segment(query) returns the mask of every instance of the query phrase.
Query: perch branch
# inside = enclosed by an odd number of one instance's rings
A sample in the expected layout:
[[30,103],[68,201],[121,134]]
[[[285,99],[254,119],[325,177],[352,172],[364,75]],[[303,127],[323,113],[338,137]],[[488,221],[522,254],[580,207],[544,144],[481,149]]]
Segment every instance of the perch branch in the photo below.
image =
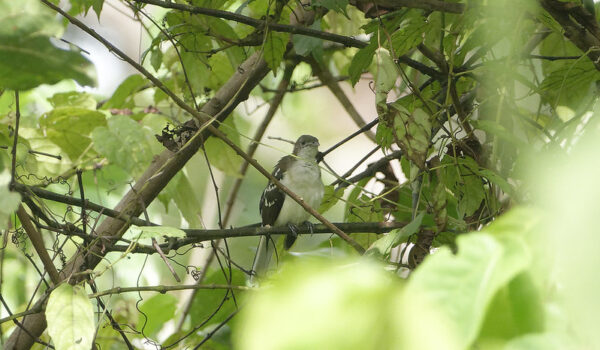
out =
[[[282,234],[290,233],[288,226],[268,227],[263,227],[256,225],[252,225],[230,229],[214,229],[210,230],[198,229],[185,229],[187,237],[178,239],[172,239],[168,242],[160,245],[161,249],[167,254],[170,250],[175,250],[187,245],[216,239],[255,236]],[[335,226],[347,233],[355,233],[370,232],[378,234],[388,232],[394,229],[403,227],[407,224],[403,222],[368,222],[364,223],[334,223]],[[107,250],[136,253],[151,254],[157,253],[153,246],[139,245],[133,247],[122,245],[115,245]],[[298,227],[298,234],[321,234],[332,233],[329,227],[323,224],[313,225],[312,233],[307,227],[303,226]]]

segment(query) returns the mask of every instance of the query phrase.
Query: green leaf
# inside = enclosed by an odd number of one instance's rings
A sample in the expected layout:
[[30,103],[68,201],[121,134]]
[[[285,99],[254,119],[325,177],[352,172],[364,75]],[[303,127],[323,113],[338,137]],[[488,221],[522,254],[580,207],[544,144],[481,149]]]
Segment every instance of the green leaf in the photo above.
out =
[[[133,108],[135,105],[133,99],[134,94],[139,91],[141,87],[145,85],[147,81],[141,75],[135,74],[126,78],[117,88],[111,97],[102,107],[102,109],[121,108]],[[129,103],[125,104],[128,99]]]
[[[231,297],[231,292],[224,290],[214,290],[206,289],[204,290],[198,290],[195,295],[190,310],[191,321],[193,325],[198,325],[205,321],[211,316],[209,324],[217,324],[222,321],[233,312],[236,308],[234,301]],[[211,270],[205,279],[205,284],[229,284],[222,270]],[[245,285],[246,280],[244,274],[240,271],[236,269],[231,269],[232,277],[230,284],[235,285]],[[226,294],[230,296],[219,309],[218,308]],[[243,293],[235,291],[236,297]]]
[[269,31],[267,35],[266,41],[264,45],[263,52],[264,58],[268,66],[273,70],[275,75],[277,71],[285,53],[287,44],[289,40],[289,34],[285,33]]
[[[294,49],[297,54],[301,56],[306,56],[308,55],[318,48],[322,47],[323,43],[323,40],[318,38],[296,34],[292,35],[292,41],[294,45]],[[321,21],[317,19],[313,24],[308,27],[316,30],[321,30]]]
[[507,343],[503,349],[506,350],[554,350],[575,349],[580,348],[573,345],[577,343],[572,339],[570,339],[563,334],[551,332],[545,332],[547,333],[528,334],[513,339]]
[[316,0],[312,2],[313,7],[314,6],[321,6],[333,11],[340,13],[347,17],[349,19],[348,15],[346,11],[346,7],[348,6],[348,0]]
[[150,142],[155,142],[152,136],[146,134],[140,125],[128,117],[121,115],[115,115],[108,118],[108,127],[96,127],[92,133],[93,147],[111,162],[118,165],[127,171],[133,176],[142,172],[147,164],[149,164],[152,158],[152,154]]
[[349,75],[352,86],[356,85],[361,76],[364,71],[368,69],[373,59],[377,46],[375,42],[371,42],[369,45],[359,50],[353,57],[348,70]]
[[91,348],[95,331],[93,307],[83,287],[79,286],[73,286],[67,283],[63,283],[51,292],[48,301],[45,312],[46,319],[48,327],[48,332],[56,348],[60,350],[87,350]]
[[398,72],[395,64],[388,50],[383,48],[379,48],[375,50],[376,64],[375,83],[376,105],[385,106],[388,93],[393,88],[398,77]]
[[96,101],[90,94],[81,92],[71,91],[70,92],[58,93],[47,99],[54,108],[63,107],[76,107],[91,110],[95,110],[97,105]]
[[544,331],[544,308],[541,298],[530,274],[522,273],[515,277],[512,281],[498,292],[492,301],[488,309],[486,318],[479,337],[493,339],[503,339],[508,340],[518,336],[530,333],[536,333]]
[[189,223],[190,227],[202,227],[202,223],[199,218],[202,205],[195,194],[192,183],[187,176],[181,176],[177,183],[173,196],[173,199],[179,210],[187,222]]
[[0,5],[0,87],[15,90],[27,90],[42,84],[54,84],[64,79],[74,79],[81,85],[91,86],[95,84],[95,74],[93,64],[82,56],[79,52],[59,49],[50,43],[50,35],[57,35],[60,31],[56,29],[55,18],[44,9],[39,9],[41,3],[29,1],[20,2],[2,1]]
[[577,109],[584,98],[595,91],[594,81],[600,80],[600,74],[589,59],[583,57],[575,61],[565,61],[560,65],[555,65],[553,70],[546,75],[539,88],[539,93],[546,98],[544,99],[553,106],[561,105],[570,107],[573,109]]
[[233,325],[233,348],[243,350],[318,349],[342,350],[387,349],[410,349],[399,346],[402,338],[402,329],[396,320],[398,315],[392,310],[401,290],[401,282],[379,266],[366,259],[359,261],[341,261],[337,256],[333,261],[321,260],[304,260],[292,265],[288,263],[269,285],[250,294]]
[[406,242],[410,236],[417,232],[422,222],[425,213],[421,212],[408,224],[402,228],[393,230],[386,235],[375,242],[370,246],[366,253],[372,255],[387,257],[390,253],[392,249],[401,243]]
[[40,126],[44,131],[49,139],[63,150],[69,157],[73,161],[77,160],[83,152],[87,149],[91,142],[89,135],[94,128],[106,125],[105,115],[99,112],[78,107],[59,107],[54,109],[40,118]]
[[139,308],[140,311],[137,324],[139,331],[143,331],[146,336],[154,337],[168,321],[172,319],[175,314],[178,300],[176,297],[170,294],[156,294],[142,303]]
[[426,259],[419,268],[414,271],[405,290],[406,319],[410,320],[408,332],[416,337],[425,329],[430,333],[441,337],[437,341],[446,344],[445,349],[466,349],[472,346],[483,323],[486,313],[487,307],[496,293],[527,267],[531,261],[531,254],[522,238],[515,235],[494,236],[484,233],[473,233],[457,238],[458,252],[455,256],[448,248],[444,247]]
[[345,191],[345,187],[343,188],[334,189],[334,186],[325,186],[325,190],[323,199],[318,211],[322,214],[328,211],[332,207],[337,204],[339,200],[343,195]]
[[432,126],[428,115],[420,109],[416,109],[410,113],[405,107],[395,102],[390,105],[389,113],[383,118],[393,125],[397,141],[405,156],[417,165],[420,169],[424,168],[431,137],[431,130]]
[[389,149],[391,145],[392,145],[394,141],[393,132],[392,128],[388,127],[385,123],[380,122],[377,126],[376,133],[376,140],[377,144],[381,146],[384,149]]
[[6,183],[0,183],[0,231],[8,228],[10,216],[16,211],[21,201],[21,197],[18,193],[9,191],[8,184]]
[[411,17],[409,22],[401,26],[403,27],[391,34],[391,41],[396,57],[403,55],[423,41],[423,34],[426,28],[427,23],[422,15]]
[[[239,169],[243,160],[234,150],[218,138],[212,137],[205,142],[205,147],[210,164],[229,175],[239,177]],[[234,118],[227,118],[225,122],[221,124],[220,130],[226,134],[230,140],[239,145],[240,143],[240,138],[235,123]]]
[[485,194],[481,178],[475,174],[465,174],[461,177],[462,181],[457,182],[457,187],[459,191],[458,205],[459,217],[470,216],[480,207],[481,203],[485,198]]
[[91,7],[96,14],[98,19],[100,18],[100,14],[103,6],[104,0],[70,0],[71,7],[69,13],[73,15],[77,15],[81,14],[86,15]]

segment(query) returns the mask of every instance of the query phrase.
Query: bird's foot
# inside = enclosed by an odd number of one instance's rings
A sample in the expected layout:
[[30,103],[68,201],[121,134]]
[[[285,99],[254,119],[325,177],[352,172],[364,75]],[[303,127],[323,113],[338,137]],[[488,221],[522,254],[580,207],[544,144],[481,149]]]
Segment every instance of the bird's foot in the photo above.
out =
[[314,224],[308,220],[303,222],[304,225],[307,226],[308,229],[311,234],[315,233],[314,232]]

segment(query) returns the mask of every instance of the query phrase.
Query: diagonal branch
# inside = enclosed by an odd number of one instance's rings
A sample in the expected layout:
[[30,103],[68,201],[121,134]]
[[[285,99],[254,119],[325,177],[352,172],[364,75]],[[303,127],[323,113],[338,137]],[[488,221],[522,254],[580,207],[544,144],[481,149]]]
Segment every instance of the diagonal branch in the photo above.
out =
[[45,269],[48,273],[53,284],[58,285],[62,280],[47,251],[44,245],[43,239],[41,235],[34,226],[29,218],[29,216],[21,204],[17,211],[17,215],[25,231],[29,237],[34,247],[43,264]]
[[[594,64],[597,70],[600,70],[600,38],[594,35],[599,31],[596,23],[592,27],[586,23],[580,23],[577,19],[582,17],[576,15],[572,17],[570,14],[575,11],[578,6],[582,7],[572,2],[567,3],[554,0],[540,0],[541,5],[561,26],[564,30],[564,35],[583,52],[587,55]],[[580,12],[586,12],[582,8]]]

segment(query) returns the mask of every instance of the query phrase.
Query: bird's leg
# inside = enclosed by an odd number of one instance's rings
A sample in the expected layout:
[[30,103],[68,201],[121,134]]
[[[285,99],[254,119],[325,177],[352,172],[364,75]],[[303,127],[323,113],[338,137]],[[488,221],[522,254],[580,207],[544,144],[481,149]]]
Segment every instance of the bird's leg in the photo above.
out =
[[303,224],[306,225],[309,230],[310,233],[313,234],[314,234],[314,224],[311,222],[307,220],[308,221],[304,221]]

